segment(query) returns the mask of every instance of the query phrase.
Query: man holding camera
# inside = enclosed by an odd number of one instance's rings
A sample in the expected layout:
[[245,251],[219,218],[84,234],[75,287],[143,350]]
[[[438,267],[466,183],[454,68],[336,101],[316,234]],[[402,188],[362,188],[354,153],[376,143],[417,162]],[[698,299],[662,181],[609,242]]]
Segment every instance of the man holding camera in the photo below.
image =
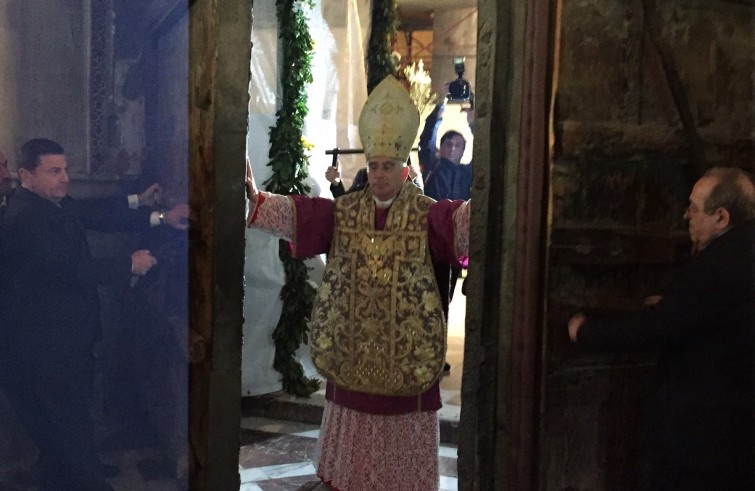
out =
[[[442,123],[442,119],[448,102],[462,102],[462,112],[466,112],[470,133],[473,129],[474,105],[473,95],[469,94],[468,98],[463,101],[455,101],[449,92],[436,106],[432,113],[428,116],[419,141],[419,157],[425,189],[425,194],[437,200],[448,199],[470,199],[472,166],[460,163],[466,147],[466,140],[460,132],[455,130],[450,130],[444,133],[440,141],[440,147],[436,146],[438,131]],[[443,86],[448,91],[450,83]],[[468,101],[468,108],[464,105]]]
[[[453,200],[467,200],[471,199],[472,165],[460,163],[466,147],[466,139],[459,131],[451,130],[444,133],[440,141],[440,146],[436,148],[437,134],[442,122],[442,117],[448,103],[461,104],[461,111],[466,113],[470,131],[473,131],[474,97],[470,89],[469,83],[461,78],[463,74],[463,63],[456,59],[455,66],[459,78],[443,86],[443,92],[446,94],[427,118],[419,142],[419,157],[424,183],[424,193],[437,201],[446,199]],[[448,318],[448,306],[452,298],[456,283],[461,271],[459,267],[452,267],[446,264],[434,264],[435,274],[441,294],[441,299],[444,312]],[[445,370],[450,370],[450,366],[446,363]]]

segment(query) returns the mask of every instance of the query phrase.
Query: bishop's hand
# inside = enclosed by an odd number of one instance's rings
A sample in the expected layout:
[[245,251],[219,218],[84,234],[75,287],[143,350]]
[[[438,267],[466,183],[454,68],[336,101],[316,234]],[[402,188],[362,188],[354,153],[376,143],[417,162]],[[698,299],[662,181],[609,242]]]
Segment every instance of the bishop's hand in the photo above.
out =
[[252,207],[256,206],[257,201],[259,192],[255,182],[253,174],[251,165],[249,160],[247,157],[246,164],[246,187],[247,197],[251,203]]

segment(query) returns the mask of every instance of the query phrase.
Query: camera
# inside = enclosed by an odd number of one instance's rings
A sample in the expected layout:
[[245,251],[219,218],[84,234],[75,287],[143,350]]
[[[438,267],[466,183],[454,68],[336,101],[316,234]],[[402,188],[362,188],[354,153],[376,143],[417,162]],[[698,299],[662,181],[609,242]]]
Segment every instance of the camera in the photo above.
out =
[[471,88],[469,82],[463,78],[465,69],[464,62],[464,57],[456,56],[453,61],[454,63],[454,69],[458,77],[455,81],[450,82],[448,92],[448,101],[451,102],[461,103],[469,101],[471,93]]

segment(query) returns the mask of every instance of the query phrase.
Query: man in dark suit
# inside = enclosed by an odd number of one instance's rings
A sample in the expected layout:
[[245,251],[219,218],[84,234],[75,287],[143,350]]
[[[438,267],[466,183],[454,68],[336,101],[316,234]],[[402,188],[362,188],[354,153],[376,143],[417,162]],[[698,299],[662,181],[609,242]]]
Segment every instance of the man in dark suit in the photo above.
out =
[[128,283],[130,278],[145,275],[157,262],[148,250],[138,250],[129,256],[117,258],[95,258],[90,255],[85,229],[106,231],[147,229],[152,225],[166,223],[184,229],[185,205],[160,214],[145,208],[130,210],[129,203],[124,197],[76,201],[68,196],[68,164],[62,147],[54,141],[36,138],[22,145],[18,171],[21,184],[7,205],[0,227],[0,258],[2,269],[3,293],[9,310],[3,326],[2,365],[4,389],[19,418],[40,450],[38,461],[42,489],[111,490],[103,477],[101,465],[94,448],[93,425],[90,408],[94,379],[93,345],[101,336],[97,286],[117,282]]
[[755,192],[750,176],[736,168],[713,168],[697,181],[690,195],[685,217],[688,221],[694,256],[675,278],[669,289],[659,302],[634,315],[615,317],[586,316],[580,313],[569,319],[568,330],[572,341],[591,350],[619,352],[639,351],[654,348],[660,348],[656,392],[648,420],[652,446],[645,450],[652,455],[652,469],[649,484],[652,489],[669,490],[753,489],[753,256],[755,219]]

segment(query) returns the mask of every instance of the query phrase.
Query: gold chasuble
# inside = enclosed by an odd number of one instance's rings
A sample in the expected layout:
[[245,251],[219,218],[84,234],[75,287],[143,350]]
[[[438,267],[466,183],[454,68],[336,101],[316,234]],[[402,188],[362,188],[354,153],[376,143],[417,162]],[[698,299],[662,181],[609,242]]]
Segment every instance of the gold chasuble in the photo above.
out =
[[369,190],[346,195],[334,201],[335,230],[328,261],[313,309],[310,340],[312,360],[320,373],[339,386],[355,391],[388,396],[408,396],[420,394],[430,388],[441,374],[446,350],[446,324],[441,305],[428,245],[428,210],[434,200],[421,194],[420,190],[410,183],[406,183],[390,208],[384,231],[375,231],[375,204]]

